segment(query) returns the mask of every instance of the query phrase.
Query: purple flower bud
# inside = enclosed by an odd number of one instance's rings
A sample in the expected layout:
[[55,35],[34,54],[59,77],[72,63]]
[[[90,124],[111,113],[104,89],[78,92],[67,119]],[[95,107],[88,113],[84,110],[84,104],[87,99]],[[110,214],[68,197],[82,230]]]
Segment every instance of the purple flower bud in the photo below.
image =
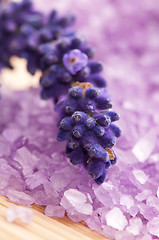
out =
[[85,113],[78,111],[77,111],[73,113],[72,117],[73,121],[77,124],[80,124],[84,122],[85,120],[86,122],[87,116]]
[[103,66],[100,62],[96,62],[92,61],[93,62],[89,62],[88,65],[90,69],[92,74],[100,72],[103,70]]
[[97,123],[102,126],[108,126],[109,125],[111,121],[109,117],[109,116],[102,114],[104,113],[99,113],[95,115],[94,114],[94,118],[95,118]]
[[71,139],[70,137],[67,145],[67,147],[71,150],[73,150],[79,147],[79,141],[71,137]]
[[60,130],[57,135],[57,140],[60,141],[64,141],[68,139],[70,135],[70,132],[62,130]]
[[88,169],[88,173],[93,177],[91,178],[97,179],[102,175],[105,170],[105,164],[102,160],[96,159],[93,158],[93,160],[92,158],[88,164],[87,169]]
[[102,174],[101,174],[99,178],[95,179],[95,182],[99,185],[103,183],[106,177],[106,173],[107,173],[105,169]]
[[73,136],[77,139],[80,139],[84,133],[86,129],[86,128],[82,123],[81,125],[77,125],[73,128],[72,132]]
[[121,132],[120,128],[113,124],[110,124],[110,128],[113,133],[114,133],[115,137],[120,137],[121,133]]
[[94,74],[90,75],[90,80],[89,81],[94,83],[92,84],[96,84],[94,85],[100,88],[105,87],[106,87],[107,84],[105,79],[101,76],[97,74]]
[[83,53],[79,50],[77,49],[75,49],[68,52],[69,53],[64,54],[63,59],[63,63],[66,68],[70,73],[74,75],[84,67],[87,65],[88,59],[87,55]]
[[116,142],[116,139],[114,135],[108,127],[107,131],[105,131],[104,135],[100,138],[100,142],[101,146],[103,146],[105,148],[110,148],[114,146]]
[[70,96],[74,98],[78,98],[76,99],[82,98],[83,94],[83,89],[81,87],[75,86],[77,87],[74,87],[70,89],[69,90],[69,94],[68,92],[69,96]]
[[100,90],[98,88],[90,87],[91,88],[87,88],[85,94],[86,97],[91,99],[95,98],[100,94]]
[[99,126],[95,126],[93,130],[98,137],[100,137],[104,135],[105,131],[105,129],[103,127]]
[[109,111],[105,114],[110,117],[111,121],[112,122],[116,121],[120,119],[120,117],[118,113],[113,111]]
[[89,120],[88,118],[85,124],[87,127],[88,128],[90,129],[94,127],[96,123],[94,119],[93,118],[89,118]]
[[84,158],[84,154],[81,148],[76,148],[78,149],[73,150],[70,155],[70,162],[75,165],[78,164],[84,163],[83,162]]
[[72,130],[72,119],[69,117],[67,117],[63,119],[62,120],[60,123],[60,127],[59,125],[60,129],[62,129],[68,131]]
[[104,161],[108,161],[109,157],[108,152],[103,149],[99,144],[97,144],[93,145],[89,150],[88,153],[90,157],[98,158]]

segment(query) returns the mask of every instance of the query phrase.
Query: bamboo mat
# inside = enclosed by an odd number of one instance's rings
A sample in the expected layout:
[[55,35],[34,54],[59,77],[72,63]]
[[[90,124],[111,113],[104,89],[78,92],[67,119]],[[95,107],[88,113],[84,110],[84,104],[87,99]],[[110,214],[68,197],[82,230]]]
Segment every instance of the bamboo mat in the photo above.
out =
[[48,217],[43,214],[44,210],[44,207],[34,205],[32,206],[34,213],[33,221],[29,224],[26,224],[19,221],[12,223],[8,223],[5,216],[7,209],[11,202],[5,197],[0,196],[0,240],[57,240],[109,240],[101,235],[90,229],[83,223],[75,223],[68,219],[66,216],[62,219],[58,218],[52,218]]

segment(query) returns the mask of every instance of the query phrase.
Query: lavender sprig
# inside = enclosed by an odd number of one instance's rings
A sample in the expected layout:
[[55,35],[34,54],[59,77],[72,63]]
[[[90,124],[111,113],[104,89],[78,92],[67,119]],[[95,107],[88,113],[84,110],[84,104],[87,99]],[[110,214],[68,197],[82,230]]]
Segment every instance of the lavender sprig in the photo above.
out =
[[67,141],[66,149],[66,153],[72,164],[83,164],[87,171],[94,179],[97,184],[103,183],[106,176],[107,170],[111,165],[116,163],[117,157],[112,149],[116,142],[116,138],[120,136],[121,131],[113,122],[119,120],[119,115],[115,112],[111,110],[112,106],[111,99],[106,87],[106,81],[100,74],[103,69],[102,63],[92,60],[94,53],[94,49],[88,45],[84,37],[78,36],[70,27],[75,20],[74,16],[69,15],[59,18],[54,9],[47,17],[33,9],[32,4],[30,0],[24,0],[19,3],[4,4],[0,11],[0,43],[3,47],[0,50],[0,69],[4,67],[12,67],[9,62],[10,58],[14,55],[27,59],[27,70],[33,75],[38,68],[42,73],[40,80],[40,84],[42,89],[41,96],[44,99],[52,98],[56,104],[55,109],[59,115],[57,141]]

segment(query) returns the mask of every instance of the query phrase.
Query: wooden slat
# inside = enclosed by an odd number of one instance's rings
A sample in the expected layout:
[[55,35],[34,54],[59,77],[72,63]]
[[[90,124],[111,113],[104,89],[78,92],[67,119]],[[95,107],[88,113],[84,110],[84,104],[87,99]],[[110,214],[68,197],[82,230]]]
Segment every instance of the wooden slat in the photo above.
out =
[[108,239],[94,231],[90,229],[83,223],[75,223],[73,222],[65,216],[63,219],[57,218],[52,218],[48,217],[43,214],[44,208],[40,206],[34,205],[32,206],[34,213],[34,215],[32,223],[28,224],[23,223],[19,221],[12,223],[8,223],[5,216],[6,215],[6,211],[10,204],[10,201],[6,198],[0,195],[0,240],[29,240],[27,239],[36,240],[92,240],[108,240]]

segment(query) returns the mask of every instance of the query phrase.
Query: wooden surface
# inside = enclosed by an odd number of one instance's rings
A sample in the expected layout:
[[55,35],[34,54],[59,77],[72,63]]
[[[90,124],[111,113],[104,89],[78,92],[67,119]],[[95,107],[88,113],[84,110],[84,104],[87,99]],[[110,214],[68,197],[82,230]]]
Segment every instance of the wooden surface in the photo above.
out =
[[93,231],[83,224],[81,223],[75,223],[70,220],[66,217],[62,219],[58,218],[52,218],[48,217],[43,214],[44,208],[39,206],[33,205],[34,216],[33,220],[30,224],[26,224],[19,221],[15,221],[14,223],[8,223],[6,219],[6,211],[10,204],[10,202],[7,198],[0,196],[0,240],[92,240],[90,239],[97,240],[108,240],[105,237]]
[[[49,218],[43,214],[44,208],[39,206],[33,205],[34,216],[32,224],[25,224],[21,222],[8,223],[5,216],[7,208],[10,203],[8,199],[4,197],[0,196],[0,240],[92,240],[90,239],[99,240],[108,240],[105,237],[93,231],[89,228],[83,223],[75,223],[70,220],[66,217],[62,219],[58,218]],[[3,70],[2,75],[1,73],[2,86],[6,86],[16,90],[20,90],[29,88],[31,86],[35,87],[39,85],[38,84],[40,73],[38,73],[34,76],[32,76],[26,72],[26,60],[20,60],[17,58],[12,58],[12,64],[15,68],[15,70]]]

